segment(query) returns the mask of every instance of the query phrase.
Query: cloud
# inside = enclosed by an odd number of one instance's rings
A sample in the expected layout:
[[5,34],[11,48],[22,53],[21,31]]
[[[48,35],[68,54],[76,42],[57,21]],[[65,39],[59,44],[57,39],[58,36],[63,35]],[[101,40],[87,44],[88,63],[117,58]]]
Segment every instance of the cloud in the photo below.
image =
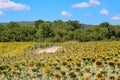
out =
[[72,5],[73,8],[86,8],[96,5],[100,5],[100,2],[97,0],[89,0],[89,2],[83,2],[75,4]]
[[4,12],[0,11],[0,15],[3,15],[3,13]]
[[109,14],[108,10],[104,9],[103,8],[100,12],[100,14],[107,15]]
[[6,0],[0,0],[0,9],[9,10],[29,10],[31,8],[28,6],[23,4],[12,2],[14,1]]
[[62,16],[67,17],[71,17],[73,15],[71,13],[64,11],[62,11],[61,14]]
[[100,2],[96,0],[89,0],[89,3],[92,5],[100,5]]
[[86,13],[85,16],[91,16],[93,14],[89,13]]
[[115,21],[120,20],[120,14],[114,16],[110,19],[113,20],[117,20]]
[[84,2],[80,3],[72,5],[73,8],[86,8],[90,6],[88,3]]

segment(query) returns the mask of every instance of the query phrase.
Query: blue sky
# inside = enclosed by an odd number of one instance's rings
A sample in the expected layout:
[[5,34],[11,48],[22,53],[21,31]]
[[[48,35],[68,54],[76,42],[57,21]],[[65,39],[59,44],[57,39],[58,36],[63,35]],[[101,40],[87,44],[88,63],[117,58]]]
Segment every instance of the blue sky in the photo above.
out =
[[34,21],[39,19],[53,21],[59,19],[60,19],[64,21],[71,20],[77,20],[81,22],[79,23],[94,24],[100,24],[102,22],[109,22],[111,24],[115,24],[120,25],[120,0],[0,0],[0,22],[18,21]]

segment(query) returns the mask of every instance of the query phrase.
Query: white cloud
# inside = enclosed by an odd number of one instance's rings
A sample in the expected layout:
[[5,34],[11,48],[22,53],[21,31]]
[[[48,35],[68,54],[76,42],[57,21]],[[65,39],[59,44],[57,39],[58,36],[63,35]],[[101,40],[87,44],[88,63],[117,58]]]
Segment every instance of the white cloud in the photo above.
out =
[[14,1],[6,0],[0,0],[0,9],[15,10],[29,10],[31,8],[28,6],[23,4],[12,2]]
[[114,16],[110,19],[113,20],[120,20],[120,14]]
[[92,5],[100,5],[100,2],[96,0],[89,0],[89,3]]
[[100,12],[100,14],[107,15],[109,14],[108,10],[104,9],[103,8]]
[[90,6],[88,3],[84,2],[80,3],[72,5],[73,8],[86,8]]
[[93,14],[89,13],[86,13],[85,16],[91,16]]
[[89,0],[89,2],[83,2],[75,4],[72,5],[73,8],[86,8],[96,5],[100,5],[100,2],[97,0]]
[[3,13],[4,12],[0,11],[0,15],[3,15]]
[[67,17],[71,17],[73,15],[71,13],[64,11],[62,11],[61,14],[62,16]]

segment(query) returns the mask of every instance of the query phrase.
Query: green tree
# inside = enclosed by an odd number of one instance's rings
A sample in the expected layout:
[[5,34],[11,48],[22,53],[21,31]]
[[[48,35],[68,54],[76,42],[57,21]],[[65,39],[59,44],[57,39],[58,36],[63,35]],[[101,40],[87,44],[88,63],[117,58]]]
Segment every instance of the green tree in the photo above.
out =
[[71,21],[73,20],[70,20],[66,22],[67,24],[72,26],[73,28],[73,30],[78,29],[82,28],[81,27],[81,23],[80,25],[79,21],[75,20]]
[[43,23],[39,25],[40,27],[36,34],[36,37],[40,39],[39,40],[43,41],[44,40],[48,38],[54,37],[55,35],[52,28],[50,23]]
[[61,42],[61,39],[59,35],[55,35],[53,39],[52,38],[52,42]]
[[111,25],[107,22],[104,22],[100,24],[99,27],[107,28]]
[[11,29],[12,28],[20,27],[20,25],[16,22],[9,22],[7,25],[7,27]]
[[45,23],[44,22],[43,20],[37,20],[37,22],[36,20],[34,24],[37,29],[41,23]]
[[44,23],[40,25],[41,27],[40,28],[41,32],[41,36],[44,38],[54,37],[54,34],[50,24],[48,23]]

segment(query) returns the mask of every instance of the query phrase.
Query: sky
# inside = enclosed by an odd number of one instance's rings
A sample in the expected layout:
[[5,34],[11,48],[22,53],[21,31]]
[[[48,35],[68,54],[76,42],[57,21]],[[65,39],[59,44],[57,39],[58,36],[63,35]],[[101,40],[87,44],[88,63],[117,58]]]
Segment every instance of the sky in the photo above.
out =
[[119,25],[120,25],[120,0],[0,0],[0,22],[20,21],[35,21],[41,19],[41,20],[50,21],[58,20],[60,19],[64,21],[71,20],[77,20],[81,22],[79,23],[92,24],[99,24],[103,22],[109,22],[110,24]]

